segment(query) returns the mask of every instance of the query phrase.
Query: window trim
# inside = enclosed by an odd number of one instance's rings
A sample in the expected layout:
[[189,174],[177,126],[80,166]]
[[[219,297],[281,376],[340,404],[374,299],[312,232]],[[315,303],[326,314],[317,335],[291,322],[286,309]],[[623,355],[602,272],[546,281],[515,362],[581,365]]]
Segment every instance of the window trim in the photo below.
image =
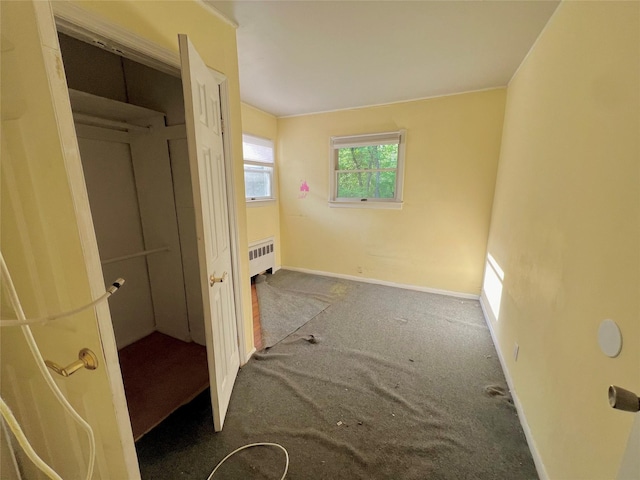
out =
[[[274,181],[276,174],[275,149],[275,142],[271,139],[245,132],[242,133],[243,145],[245,142],[245,137],[248,137],[270,143],[270,145],[272,156],[272,162],[264,161],[248,160],[244,158],[244,149],[243,152],[243,181],[245,181],[245,200],[247,204],[256,206],[265,205],[276,201],[276,186]],[[271,169],[269,173],[271,189],[271,196],[257,197],[249,197],[246,193],[246,180],[244,176],[244,169],[246,165],[249,165],[263,167],[267,167]]]
[[261,207],[271,205],[276,203],[276,198],[270,198],[263,197],[259,198],[254,199],[256,200],[247,199],[246,197],[246,206],[249,207]]
[[[342,136],[331,136],[330,141],[330,150],[329,173],[330,179],[329,206],[343,208],[368,208],[401,209],[403,204],[404,168],[406,137],[406,130],[402,129],[397,131],[367,134]],[[396,169],[374,169],[374,171],[396,171],[396,186],[394,198],[353,198],[337,197],[337,177],[340,172],[345,172],[345,170],[338,170],[338,150],[342,148],[389,144],[396,144],[389,141],[397,138],[398,150],[398,163]],[[357,171],[368,171],[371,169],[365,169]],[[347,170],[352,173],[356,170]]]

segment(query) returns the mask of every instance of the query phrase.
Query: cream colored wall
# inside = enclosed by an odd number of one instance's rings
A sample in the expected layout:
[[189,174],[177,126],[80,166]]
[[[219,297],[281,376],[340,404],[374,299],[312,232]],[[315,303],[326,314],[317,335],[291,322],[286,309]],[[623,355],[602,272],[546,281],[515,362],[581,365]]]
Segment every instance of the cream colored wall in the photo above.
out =
[[[248,241],[250,243],[270,237],[275,237],[275,262],[277,268],[281,266],[280,214],[279,207],[278,169],[276,164],[274,179],[276,200],[265,205],[256,204],[252,205],[246,204]],[[242,124],[243,132],[272,140],[277,146],[277,118],[248,104],[242,103]],[[275,155],[277,160],[277,149]]]
[[[194,1],[146,2],[129,0],[108,2],[79,1],[75,3],[167,49],[178,51],[178,33],[186,33],[208,66],[226,75],[229,83],[232,142],[235,190],[237,205],[237,220],[239,232],[239,246],[248,245],[247,228],[243,178],[241,106],[240,102],[236,39],[235,29]],[[240,264],[243,279],[242,304],[245,322],[245,347],[248,352],[253,349],[252,311],[250,293],[250,283],[248,271],[248,259],[246,255],[240,255]]]
[[[480,291],[504,112],[505,89],[487,91],[374,107],[278,119],[279,177],[280,181],[282,252],[282,265],[477,295]],[[392,131],[407,129],[404,195],[403,210],[329,208],[329,140],[331,136]],[[311,189],[305,199],[301,198],[299,187],[304,180]]]
[[[608,407],[607,388],[612,383],[640,393],[640,162],[640,4],[636,2],[563,2],[531,53],[509,85],[502,148],[488,249],[505,271],[501,310],[494,328],[536,444],[550,479],[615,479],[634,416]],[[622,354],[612,360],[601,353],[597,341],[598,324],[608,317],[619,323],[624,339]],[[521,346],[515,363],[512,354],[515,341]]]

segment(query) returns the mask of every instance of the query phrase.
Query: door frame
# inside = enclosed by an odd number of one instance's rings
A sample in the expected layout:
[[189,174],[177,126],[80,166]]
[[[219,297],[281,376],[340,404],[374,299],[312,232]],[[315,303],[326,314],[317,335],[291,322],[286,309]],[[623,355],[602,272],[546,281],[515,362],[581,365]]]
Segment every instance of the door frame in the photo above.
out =
[[[69,2],[51,2],[57,31],[169,74],[181,78],[179,53],[167,49],[97,15]],[[238,206],[235,194],[235,181],[234,177],[229,85],[226,75],[210,68],[219,85],[223,128],[223,150],[227,196],[227,213],[229,222],[237,336],[240,366],[245,365],[253,351],[247,351],[246,344],[240,262],[239,231],[237,221]],[[126,460],[132,471],[137,470],[138,464],[122,382],[117,349],[113,335],[111,319],[108,307],[97,307],[96,311],[106,362],[106,367],[111,383],[113,397],[119,421],[119,430]],[[103,288],[103,276],[90,212],[85,212],[82,207],[88,205],[83,177],[76,175],[71,183],[79,187],[79,199],[73,199],[80,216],[85,217],[79,229],[83,244],[88,274],[94,291]],[[60,96],[63,92],[54,92]]]
[[[78,6],[67,2],[53,2],[53,8],[57,30],[89,43],[102,42],[106,50],[164,72],[181,78],[179,53],[166,49],[155,43]],[[239,347],[240,364],[244,365],[248,361],[249,353],[246,348],[243,309],[241,292],[240,257],[239,233],[236,218],[238,208],[235,193],[235,177],[232,161],[233,157],[229,86],[227,76],[209,67],[220,87],[221,111],[223,126],[223,142],[228,211],[232,252],[232,265],[234,276],[233,282]]]

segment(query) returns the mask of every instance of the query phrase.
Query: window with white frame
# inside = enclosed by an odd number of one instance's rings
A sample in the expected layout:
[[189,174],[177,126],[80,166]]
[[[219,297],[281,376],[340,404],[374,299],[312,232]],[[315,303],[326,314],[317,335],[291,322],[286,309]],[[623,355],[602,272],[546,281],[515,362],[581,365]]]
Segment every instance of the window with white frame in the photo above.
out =
[[403,169],[406,131],[402,131],[351,136],[336,136],[331,138],[331,192],[330,203],[334,206],[355,206],[399,208],[402,203]]
[[274,191],[274,154],[273,141],[247,134],[243,134],[244,177],[245,183],[245,193],[247,202],[257,201],[272,200],[275,198]]

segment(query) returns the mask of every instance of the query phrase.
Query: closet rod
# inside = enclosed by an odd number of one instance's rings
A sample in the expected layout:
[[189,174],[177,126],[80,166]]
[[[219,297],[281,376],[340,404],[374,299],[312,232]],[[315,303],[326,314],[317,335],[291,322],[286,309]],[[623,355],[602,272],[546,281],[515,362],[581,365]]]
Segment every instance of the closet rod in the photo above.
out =
[[110,128],[124,129],[130,131],[134,131],[144,133],[151,133],[151,127],[145,127],[114,120],[106,119],[100,117],[74,112],[73,115],[74,120],[78,123],[94,126],[100,126]]
[[149,255],[166,251],[170,250],[168,246],[142,251],[140,252],[113,258],[107,260],[101,261],[101,264],[104,265],[126,260]]

